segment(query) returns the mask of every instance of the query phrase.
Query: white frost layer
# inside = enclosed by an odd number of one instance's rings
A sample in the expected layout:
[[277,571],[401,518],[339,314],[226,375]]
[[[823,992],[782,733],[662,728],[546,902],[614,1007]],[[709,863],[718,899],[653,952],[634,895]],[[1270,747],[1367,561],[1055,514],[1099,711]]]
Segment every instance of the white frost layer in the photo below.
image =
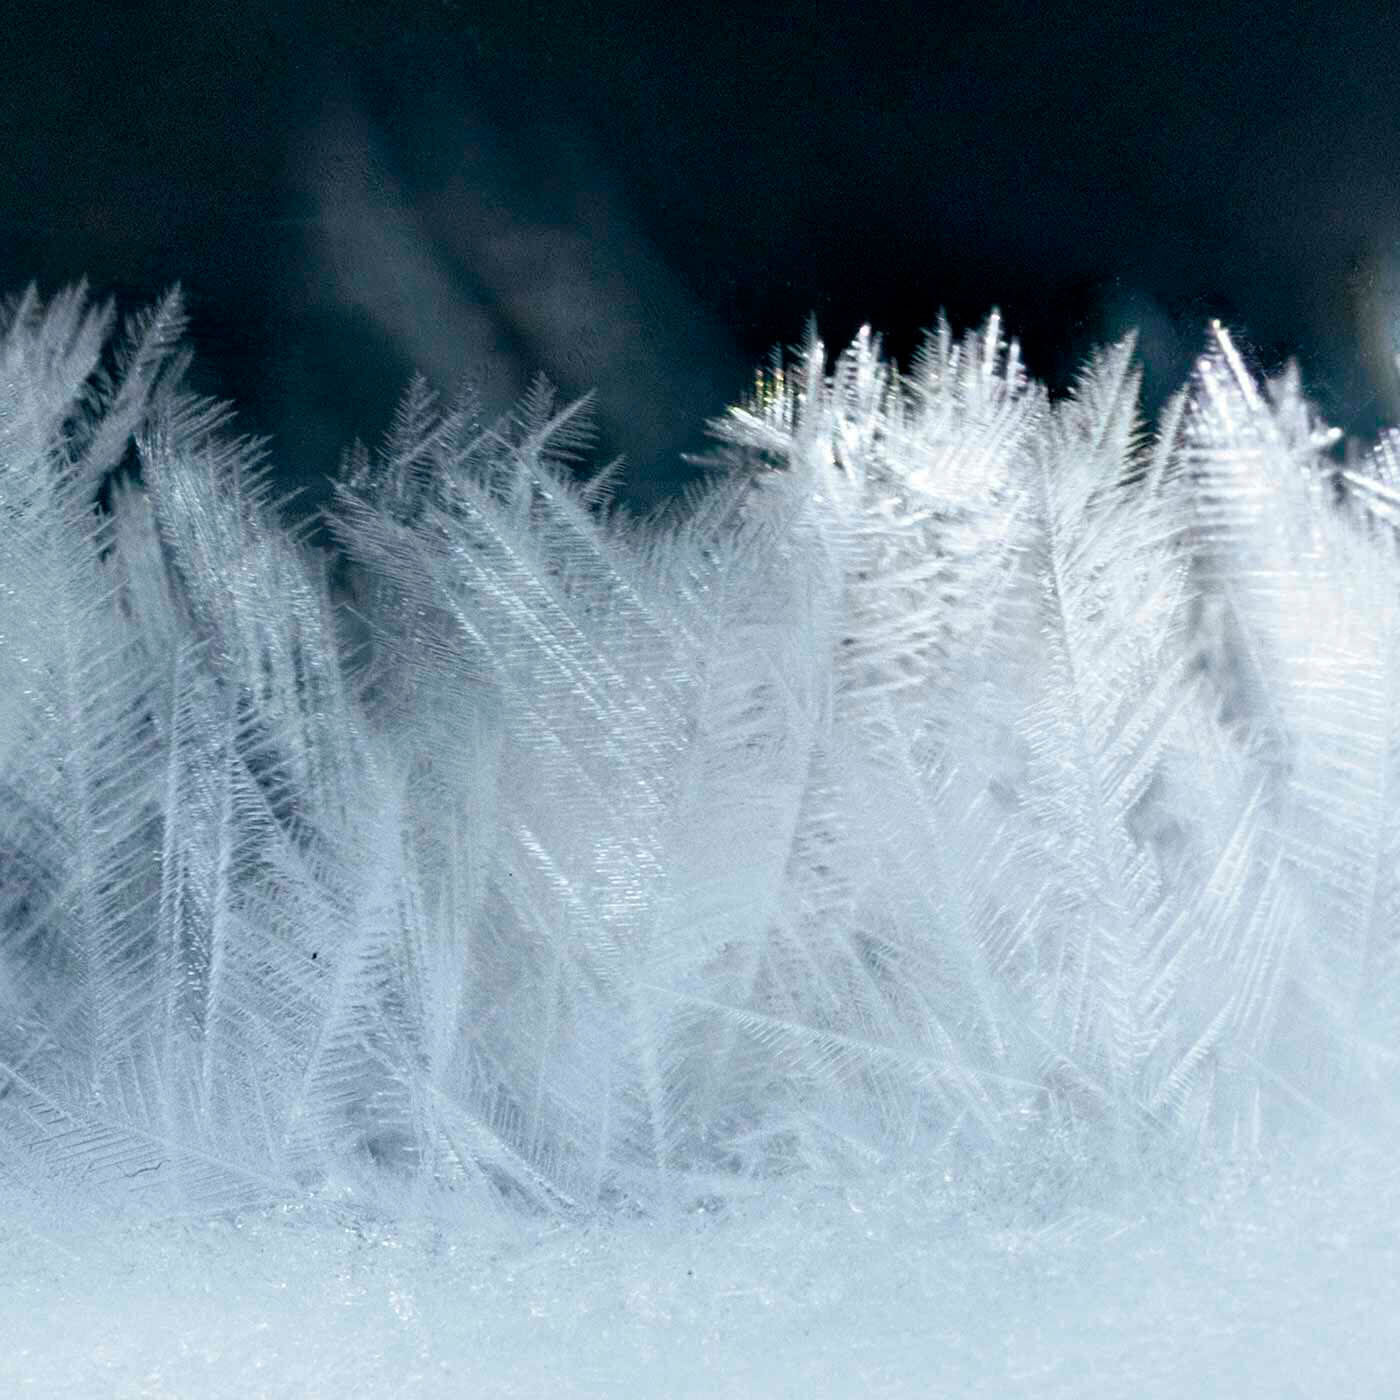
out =
[[1392,1396],[1400,1392],[1400,1175],[1382,1154],[1333,1140],[1287,1168],[1162,1211],[1074,1216],[1038,1233],[931,1209],[905,1189],[753,1203],[729,1215],[668,1223],[546,1228],[529,1237],[497,1228],[454,1239],[439,1231],[338,1228],[294,1215],[61,1236],[0,1232],[0,1396],[150,1397],[765,1396],[1223,1396]]

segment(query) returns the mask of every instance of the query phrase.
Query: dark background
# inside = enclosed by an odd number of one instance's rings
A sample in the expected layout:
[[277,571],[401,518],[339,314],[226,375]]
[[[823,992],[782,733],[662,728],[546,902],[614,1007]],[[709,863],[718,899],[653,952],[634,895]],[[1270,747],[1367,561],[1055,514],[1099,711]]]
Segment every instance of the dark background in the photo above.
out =
[[633,499],[652,500],[680,480],[679,452],[703,446],[703,420],[743,393],[770,347],[799,341],[809,312],[834,348],[868,319],[905,358],[943,307],[961,329],[999,305],[1034,371],[1063,386],[1091,344],[1140,324],[1150,406],[1186,377],[1210,316],[1223,316],[1264,371],[1294,353],[1328,418],[1364,437],[1400,415],[1392,340],[1400,323],[1400,27],[1384,6],[1150,5],[759,3],[694,8],[555,0],[376,0],[376,4],[253,1],[226,5],[12,5],[4,15],[0,118],[0,291],[36,281],[45,294],[81,276],[131,309],[178,279],[189,295],[199,387],[236,400],[246,431],[271,434],[280,470],[315,493],[353,435],[377,440],[414,365],[447,390],[468,374],[500,408],[541,368],[569,394],[597,388],[607,450],[627,453]]

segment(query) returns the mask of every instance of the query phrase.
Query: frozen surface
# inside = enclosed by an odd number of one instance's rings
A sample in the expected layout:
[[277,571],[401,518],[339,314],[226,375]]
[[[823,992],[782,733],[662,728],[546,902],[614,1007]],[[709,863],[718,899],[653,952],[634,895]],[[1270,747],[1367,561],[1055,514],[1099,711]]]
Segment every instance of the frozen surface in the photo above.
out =
[[1001,1228],[893,1186],[747,1204],[724,1219],[701,1215],[666,1225],[540,1226],[534,1235],[351,1228],[293,1213],[193,1226],[148,1227],[93,1239],[8,1237],[3,1248],[1,1394],[47,1396],[864,1396],[1387,1396],[1395,1394],[1400,1340],[1400,1189],[1384,1154],[1334,1138],[1283,1170],[1254,1173],[1170,1209],[1073,1216],[1039,1232]]
[[[958,342],[944,324],[902,377],[865,330],[831,367],[818,340],[715,426],[721,467],[708,494],[646,527],[606,510],[608,472],[579,477],[587,404],[560,407],[542,384],[496,425],[413,382],[381,454],[351,453],[331,517],[338,562],[281,524],[265,463],[213,407],[179,389],[177,298],[136,319],[119,346],[80,290],[0,311],[0,1400],[13,1395],[1339,1395],[1395,1395],[1395,1101],[1400,1019],[1400,435],[1359,465],[1340,459],[1292,373],[1259,385],[1223,328],[1150,439],[1140,424],[1130,341],[1096,355],[1070,397],[1051,403],[993,319]],[[133,443],[142,481],[120,479]]]

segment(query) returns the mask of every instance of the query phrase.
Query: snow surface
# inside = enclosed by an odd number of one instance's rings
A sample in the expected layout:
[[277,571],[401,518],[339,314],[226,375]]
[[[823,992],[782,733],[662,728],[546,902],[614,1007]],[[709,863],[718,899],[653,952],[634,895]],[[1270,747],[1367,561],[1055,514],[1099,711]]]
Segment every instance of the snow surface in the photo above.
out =
[[753,1200],[727,1215],[582,1227],[553,1224],[448,1235],[432,1227],[357,1227],[297,1210],[211,1223],[146,1226],[81,1238],[74,1228],[0,1238],[0,1394],[54,1397],[853,1396],[1394,1396],[1400,1381],[1400,1182],[1393,1155],[1333,1134],[1282,1169],[1255,1168],[1169,1206],[1070,1216],[1039,1230],[1000,1228],[909,1182]]

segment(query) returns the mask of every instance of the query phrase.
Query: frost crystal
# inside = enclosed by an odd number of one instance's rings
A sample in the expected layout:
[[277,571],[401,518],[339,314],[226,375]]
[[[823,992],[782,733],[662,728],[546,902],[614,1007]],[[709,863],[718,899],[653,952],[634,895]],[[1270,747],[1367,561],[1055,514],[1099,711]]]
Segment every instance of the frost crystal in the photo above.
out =
[[[1395,930],[1400,909],[1400,622],[1394,442],[1341,471],[1292,374],[1256,385],[1223,329],[1152,437],[1139,422],[1131,340],[1098,354],[1062,403],[1028,380],[996,317],[960,340],[941,324],[905,377],[866,329],[831,366],[816,338],[714,426],[720,471],[686,507],[639,526],[607,508],[607,476],[581,477],[589,414],[537,383],[512,417],[488,425],[470,400],[445,408],[415,380],[381,454],[352,453],[329,518],[341,554],[335,568],[280,523],[259,446],[231,437],[223,411],[180,389],[178,298],[134,323],[118,353],[81,290],[9,306],[0,330],[0,1178],[33,1198],[173,1213],[338,1197],[386,1213],[651,1211],[739,1197],[776,1178],[845,1183],[890,1166],[1046,1211],[1070,1211],[1221,1154],[1264,1147],[1390,1093],[1399,1004]],[[98,490],[135,442],[141,478]]]

